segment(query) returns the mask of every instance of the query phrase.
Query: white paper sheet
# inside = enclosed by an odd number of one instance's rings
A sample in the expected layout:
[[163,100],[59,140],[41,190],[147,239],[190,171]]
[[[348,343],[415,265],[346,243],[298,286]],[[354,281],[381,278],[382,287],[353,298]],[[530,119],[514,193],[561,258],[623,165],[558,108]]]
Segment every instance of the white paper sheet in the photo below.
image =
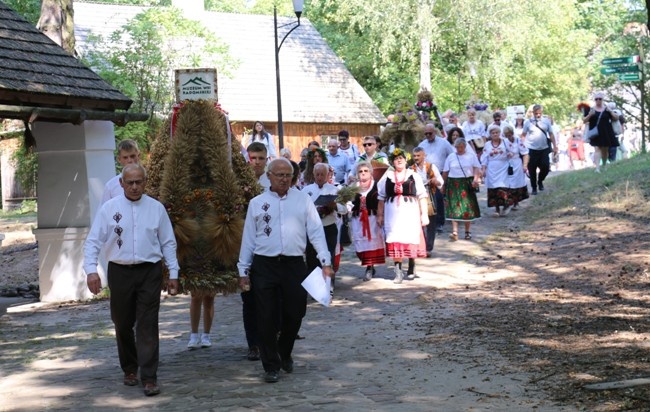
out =
[[309,294],[319,303],[327,307],[331,302],[330,287],[331,289],[331,280],[329,277],[325,279],[323,276],[321,267],[316,267],[302,283],[302,285]]

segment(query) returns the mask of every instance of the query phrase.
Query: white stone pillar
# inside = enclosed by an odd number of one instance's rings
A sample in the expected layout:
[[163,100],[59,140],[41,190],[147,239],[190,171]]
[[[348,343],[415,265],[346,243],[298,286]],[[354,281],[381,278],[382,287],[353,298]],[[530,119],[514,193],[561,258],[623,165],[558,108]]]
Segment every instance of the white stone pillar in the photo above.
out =
[[[48,302],[88,299],[92,296],[86,286],[86,278],[83,269],[83,244],[93,219],[100,206],[102,192],[106,182],[115,175],[114,151],[115,143],[113,123],[105,121],[87,121],[80,125],[62,123],[34,122],[33,129],[38,157],[38,228],[34,230],[39,249],[39,281],[41,301]],[[105,286],[106,282],[104,273],[99,273]]]

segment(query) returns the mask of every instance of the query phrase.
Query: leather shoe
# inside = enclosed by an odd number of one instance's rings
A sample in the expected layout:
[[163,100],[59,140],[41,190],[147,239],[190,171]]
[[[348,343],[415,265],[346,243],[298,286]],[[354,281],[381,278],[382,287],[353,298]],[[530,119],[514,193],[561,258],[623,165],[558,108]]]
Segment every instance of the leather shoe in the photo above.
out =
[[258,347],[254,347],[250,348],[248,353],[247,355],[247,359],[250,361],[256,361],[260,359],[260,355]]
[[281,369],[287,373],[292,373],[294,369],[294,363],[292,359],[293,358],[290,358],[282,362],[282,364]]
[[274,383],[278,382],[279,378],[279,375],[277,371],[266,371],[264,377],[264,381],[268,383]]
[[159,386],[155,383],[146,383],[144,386],[144,392],[145,396],[154,396],[160,394],[160,390]]
[[138,385],[139,382],[136,374],[134,373],[129,373],[124,375],[124,382],[123,380],[124,385],[129,386],[134,386]]
[[537,190],[533,189],[531,194],[533,195],[537,195],[538,194]]

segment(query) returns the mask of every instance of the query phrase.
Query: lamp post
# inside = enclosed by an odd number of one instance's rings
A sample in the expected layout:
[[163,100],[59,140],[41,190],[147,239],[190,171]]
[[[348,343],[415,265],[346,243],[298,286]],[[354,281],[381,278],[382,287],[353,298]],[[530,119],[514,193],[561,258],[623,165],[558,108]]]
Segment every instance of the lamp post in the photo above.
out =
[[[274,24],[275,46],[275,58],[276,80],[277,107],[278,115],[278,119],[277,123],[278,127],[279,148],[282,149],[284,146],[284,133],[282,116],[281,93],[279,62],[279,53],[282,46],[287,37],[298,27],[300,26],[300,18],[303,10],[304,0],[293,0],[294,11],[298,20],[278,26],[277,15],[277,9],[274,4]],[[280,42],[278,40],[278,29],[287,26],[293,26],[284,36]]]

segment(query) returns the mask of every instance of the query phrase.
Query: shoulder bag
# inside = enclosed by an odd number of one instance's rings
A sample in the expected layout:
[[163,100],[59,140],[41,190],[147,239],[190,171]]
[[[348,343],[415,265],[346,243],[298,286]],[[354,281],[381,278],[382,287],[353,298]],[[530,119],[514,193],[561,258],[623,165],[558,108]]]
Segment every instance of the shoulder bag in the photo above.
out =
[[[462,172],[463,172],[464,177],[467,178],[466,173],[465,175],[464,169],[461,162],[459,157],[457,153],[456,152],[456,156],[458,160],[459,166],[460,167]],[[475,193],[476,193],[480,192],[480,188],[478,185],[477,187],[473,187]]]
[[589,142],[593,139],[597,137],[598,137],[598,125],[603,112],[601,111],[599,114],[596,125],[592,128],[589,129],[587,133],[587,141]]

